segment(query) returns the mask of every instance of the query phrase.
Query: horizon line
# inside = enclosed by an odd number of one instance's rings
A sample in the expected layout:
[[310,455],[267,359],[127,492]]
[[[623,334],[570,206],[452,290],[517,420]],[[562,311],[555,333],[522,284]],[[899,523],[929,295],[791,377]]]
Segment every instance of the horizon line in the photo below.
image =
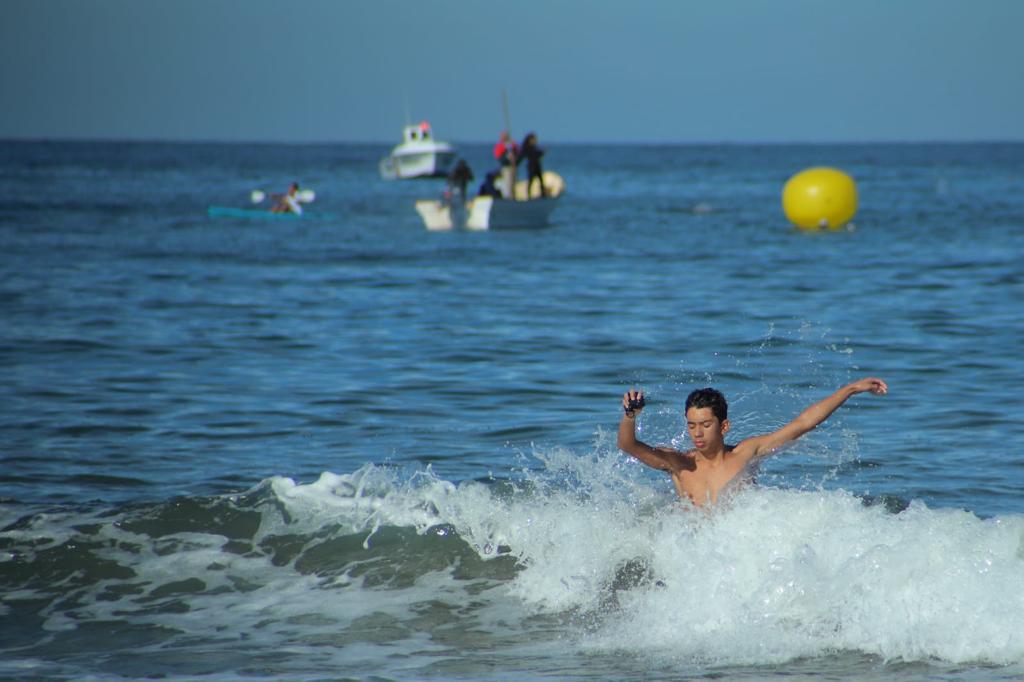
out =
[[[574,146],[666,146],[670,147],[733,146],[863,146],[886,145],[1024,145],[1024,137],[1018,138],[950,138],[835,140],[729,140],[707,141],[653,140],[564,140],[545,138],[545,145]],[[80,136],[26,136],[8,137],[0,136],[0,143],[77,143],[138,144],[195,144],[300,146],[337,145],[394,147],[397,143],[393,140],[381,141],[355,140],[289,140],[245,139],[128,137]],[[452,145],[492,145],[493,140],[451,140]]]

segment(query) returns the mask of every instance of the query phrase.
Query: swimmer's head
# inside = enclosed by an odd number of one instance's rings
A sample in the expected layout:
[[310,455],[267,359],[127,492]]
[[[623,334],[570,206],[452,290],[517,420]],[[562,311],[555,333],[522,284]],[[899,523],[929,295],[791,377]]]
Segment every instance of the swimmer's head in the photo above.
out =
[[709,456],[714,456],[725,448],[724,437],[731,427],[727,418],[727,403],[722,393],[712,388],[705,388],[692,391],[686,401],[686,420],[688,433],[697,451]]
[[691,407],[700,408],[710,408],[714,416],[718,418],[720,422],[726,422],[728,415],[728,409],[727,402],[723,394],[719,391],[713,388],[704,388],[692,391],[686,399],[684,411],[688,411]]

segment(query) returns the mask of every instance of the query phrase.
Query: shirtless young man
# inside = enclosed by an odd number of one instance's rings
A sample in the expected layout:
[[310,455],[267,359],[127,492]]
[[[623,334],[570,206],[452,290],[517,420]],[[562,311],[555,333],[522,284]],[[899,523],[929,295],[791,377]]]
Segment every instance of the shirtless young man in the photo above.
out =
[[885,381],[877,378],[865,378],[844,386],[828,397],[807,408],[791,422],[772,433],[748,438],[735,445],[726,445],[724,438],[730,427],[725,397],[718,391],[710,388],[695,390],[688,397],[685,404],[687,430],[695,448],[685,453],[665,446],[652,447],[638,440],[635,434],[636,416],[643,408],[641,391],[631,390],[623,395],[624,414],[619,426],[617,444],[620,449],[649,466],[669,473],[680,497],[690,499],[697,507],[717,502],[719,493],[754,460],[773,453],[780,447],[812,430],[826,419],[851,396],[865,391],[882,396],[888,391]]

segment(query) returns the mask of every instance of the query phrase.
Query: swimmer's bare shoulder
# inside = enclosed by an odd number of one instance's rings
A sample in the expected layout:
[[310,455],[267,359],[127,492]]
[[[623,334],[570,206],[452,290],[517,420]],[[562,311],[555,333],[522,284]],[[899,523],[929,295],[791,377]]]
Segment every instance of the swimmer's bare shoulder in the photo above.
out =
[[669,472],[680,497],[688,497],[696,504],[716,501],[718,492],[743,472],[753,460],[774,453],[783,445],[814,429],[852,396],[866,391],[881,396],[889,392],[886,382],[874,377],[867,377],[841,387],[829,396],[808,407],[789,423],[774,432],[745,439],[734,445],[725,445],[723,437],[730,427],[724,409],[721,419],[708,407],[687,409],[687,426],[696,447],[688,452],[662,446],[650,446],[635,437],[635,419],[644,406],[642,391],[632,390],[625,392],[622,402],[624,413],[619,425],[617,443],[620,449],[650,467]]

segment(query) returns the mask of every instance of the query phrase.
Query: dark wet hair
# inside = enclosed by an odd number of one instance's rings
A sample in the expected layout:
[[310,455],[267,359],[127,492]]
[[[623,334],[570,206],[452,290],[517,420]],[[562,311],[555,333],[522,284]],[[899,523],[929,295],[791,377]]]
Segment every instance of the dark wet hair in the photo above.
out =
[[687,398],[685,404],[685,410],[688,411],[691,407],[702,408],[710,408],[715,417],[722,421],[726,421],[728,414],[728,406],[724,395],[719,391],[713,388],[705,388],[692,391]]

